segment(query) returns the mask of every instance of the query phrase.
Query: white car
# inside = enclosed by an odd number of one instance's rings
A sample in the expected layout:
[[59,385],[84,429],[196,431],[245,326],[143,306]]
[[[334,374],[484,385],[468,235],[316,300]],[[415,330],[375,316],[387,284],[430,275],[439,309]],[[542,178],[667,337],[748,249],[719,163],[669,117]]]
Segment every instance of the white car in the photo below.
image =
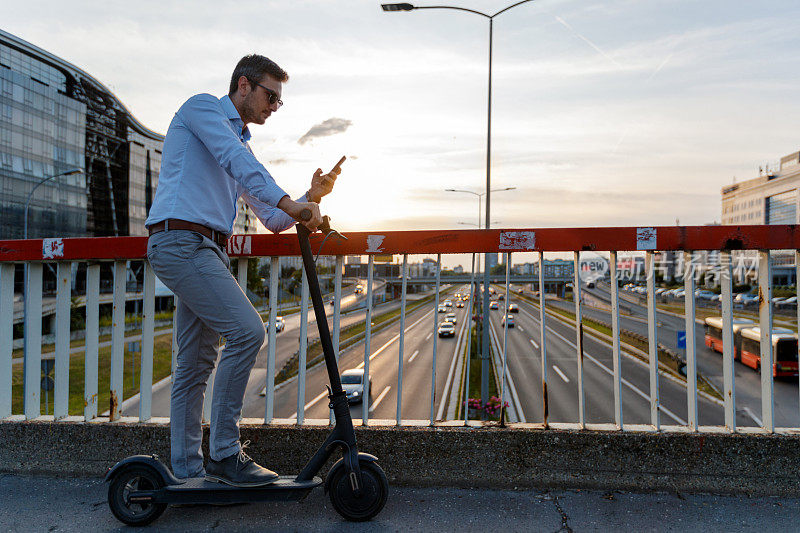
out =
[[454,313],[447,313],[444,319],[444,322],[449,322],[455,325],[457,322],[456,314]]
[[455,336],[455,325],[451,322],[444,321],[439,324],[438,328],[437,333],[439,337],[451,337]]
[[445,313],[449,310],[448,309],[445,305],[441,304],[440,304],[437,309],[437,312],[440,313]]
[[508,328],[512,328],[516,326],[515,325],[514,316],[510,314],[506,314],[503,318],[506,322]]
[[453,303],[452,300],[448,299],[444,301],[444,305],[447,307],[453,307]]
[[[343,372],[341,376],[341,381],[342,387],[346,394],[349,403],[358,403],[363,401],[364,387],[364,369],[350,369]],[[372,385],[371,379],[369,385],[370,395],[371,397]]]
[[[282,332],[285,328],[285,319],[281,316],[277,316],[276,319],[276,323],[275,328],[278,333]],[[268,326],[268,322],[264,322],[265,330]]]

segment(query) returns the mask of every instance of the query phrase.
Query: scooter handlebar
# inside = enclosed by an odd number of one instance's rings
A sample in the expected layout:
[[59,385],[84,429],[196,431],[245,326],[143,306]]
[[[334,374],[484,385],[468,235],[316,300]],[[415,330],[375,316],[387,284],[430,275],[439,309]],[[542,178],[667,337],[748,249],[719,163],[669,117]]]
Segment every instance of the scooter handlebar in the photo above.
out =
[[[327,233],[331,231],[330,220],[328,216],[322,216],[322,222],[317,229],[321,230],[323,233]],[[306,208],[301,211],[300,216],[301,221],[307,221],[311,219],[312,215],[311,210]]]

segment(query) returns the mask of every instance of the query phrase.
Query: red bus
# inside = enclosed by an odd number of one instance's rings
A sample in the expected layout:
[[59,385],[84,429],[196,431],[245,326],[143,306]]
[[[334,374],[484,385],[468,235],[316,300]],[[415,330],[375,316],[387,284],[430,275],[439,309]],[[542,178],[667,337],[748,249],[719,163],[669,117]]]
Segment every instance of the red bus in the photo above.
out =
[[[772,372],[774,377],[785,376],[798,376],[798,344],[797,335],[787,328],[773,328],[771,338],[774,362]],[[743,328],[739,334],[741,338],[741,346],[740,359],[742,363],[760,371],[760,327]]]
[[[722,317],[709,317],[704,320],[705,338],[705,345],[715,351],[723,353],[722,330]],[[739,333],[742,329],[754,326],[755,322],[750,319],[734,317],[733,320],[734,357],[735,361],[739,359],[741,346],[741,337]]]

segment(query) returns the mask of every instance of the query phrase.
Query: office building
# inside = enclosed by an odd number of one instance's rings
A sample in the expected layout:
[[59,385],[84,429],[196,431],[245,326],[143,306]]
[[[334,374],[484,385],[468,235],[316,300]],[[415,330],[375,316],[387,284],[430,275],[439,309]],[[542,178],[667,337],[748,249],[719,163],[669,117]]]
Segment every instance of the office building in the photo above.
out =
[[[28,222],[28,237],[64,237],[145,235],[144,222],[157,185],[163,136],[145,127],[107,87],[86,72],[62,59],[0,29],[0,204],[0,239],[23,238],[25,203],[34,187],[44,181],[31,198]],[[85,173],[46,179],[73,168],[83,168]]]

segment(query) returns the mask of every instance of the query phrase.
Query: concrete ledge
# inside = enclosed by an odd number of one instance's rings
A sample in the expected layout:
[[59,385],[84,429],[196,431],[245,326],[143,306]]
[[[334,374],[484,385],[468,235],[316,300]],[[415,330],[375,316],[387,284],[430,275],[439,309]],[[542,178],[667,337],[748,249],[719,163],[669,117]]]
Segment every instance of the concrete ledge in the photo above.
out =
[[[580,431],[452,427],[418,428],[372,427],[356,429],[360,450],[377,455],[392,484],[422,486],[514,488],[575,488],[647,491],[675,491],[800,496],[800,435],[741,435]],[[169,426],[159,424],[57,422],[28,422],[0,421],[0,472],[100,477],[117,461],[132,454],[155,453],[169,462]],[[328,427],[256,426],[241,426],[242,440],[251,440],[249,451],[256,460],[281,473],[297,472],[328,434]]]

